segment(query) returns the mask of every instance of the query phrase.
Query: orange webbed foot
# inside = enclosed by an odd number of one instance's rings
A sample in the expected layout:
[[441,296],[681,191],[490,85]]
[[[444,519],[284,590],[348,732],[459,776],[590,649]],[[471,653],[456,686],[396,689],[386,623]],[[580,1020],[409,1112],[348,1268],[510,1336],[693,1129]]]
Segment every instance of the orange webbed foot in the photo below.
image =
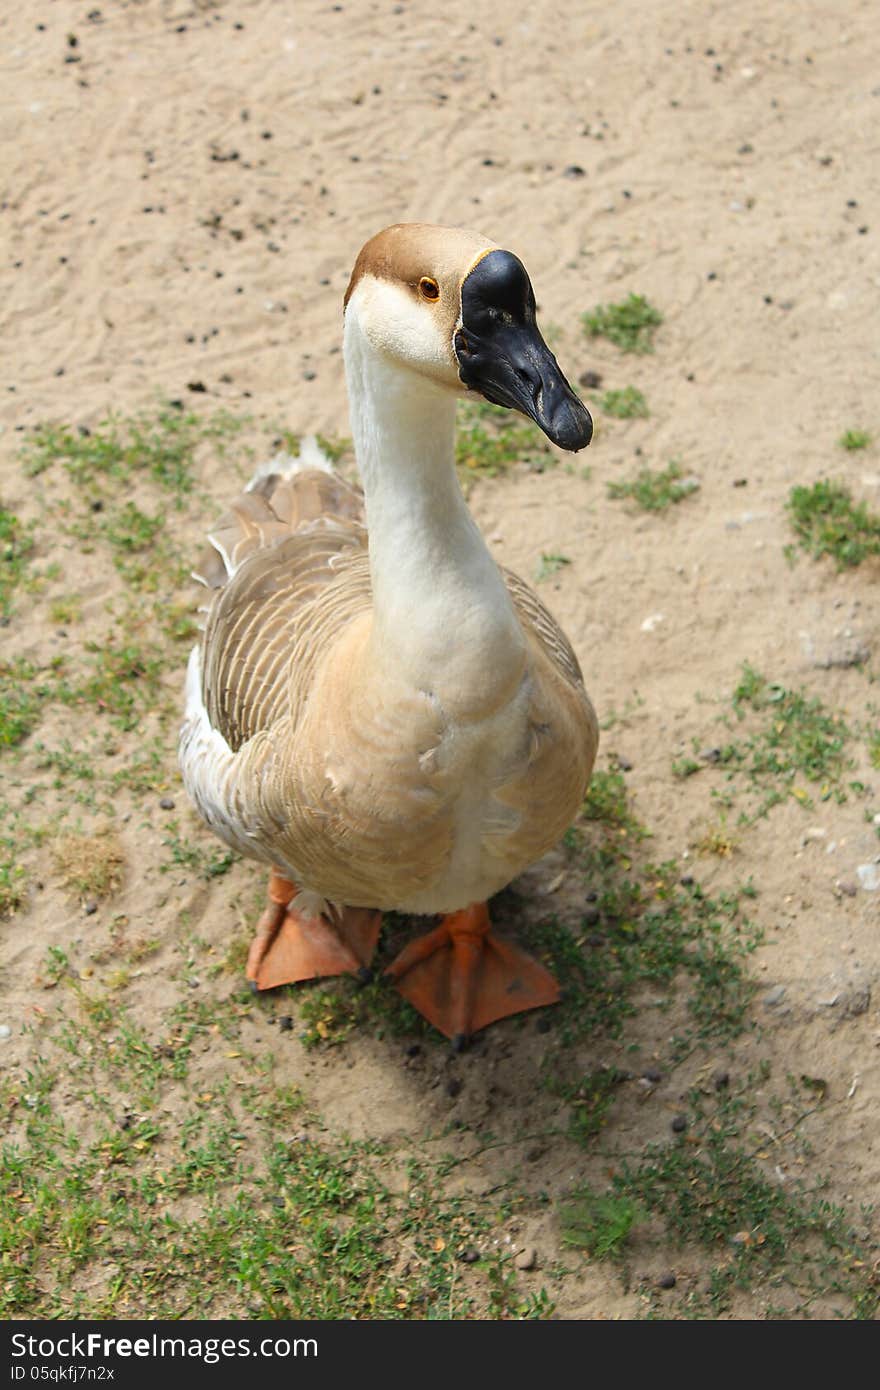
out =
[[472,1034],[502,1017],[559,1002],[560,990],[555,979],[532,955],[493,934],[485,902],[445,916],[438,926],[404,948],[387,971],[401,994],[440,1031],[459,1047]]
[[249,950],[245,975],[259,991],[302,980],[349,973],[368,978],[368,968],[377,943],[381,924],[381,913],[363,908],[344,908],[338,921],[330,922],[325,916],[313,916],[289,906],[298,891],[296,885],[274,870],[269,883],[269,903],[258,924],[256,935]]

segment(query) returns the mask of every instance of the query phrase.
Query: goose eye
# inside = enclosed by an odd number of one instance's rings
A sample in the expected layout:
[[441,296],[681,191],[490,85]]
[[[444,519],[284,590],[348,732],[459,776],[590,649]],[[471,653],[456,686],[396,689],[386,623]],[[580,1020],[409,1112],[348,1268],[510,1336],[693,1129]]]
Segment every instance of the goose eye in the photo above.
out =
[[419,282],[419,291],[423,298],[430,301],[435,301],[439,299],[440,295],[440,290],[438,282],[431,277],[422,277]]

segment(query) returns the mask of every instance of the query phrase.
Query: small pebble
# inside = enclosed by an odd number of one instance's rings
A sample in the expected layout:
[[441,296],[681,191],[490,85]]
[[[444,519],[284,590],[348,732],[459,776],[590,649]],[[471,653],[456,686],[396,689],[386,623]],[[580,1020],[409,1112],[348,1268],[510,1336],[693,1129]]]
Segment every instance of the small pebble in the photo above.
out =
[[774,1007],[783,1001],[786,991],[786,987],[782,985],[776,985],[768,990],[763,1001],[766,1008]]
[[474,1246],[468,1246],[460,1253],[459,1258],[462,1262],[469,1264],[477,1262],[480,1257],[480,1253]]
[[520,1270],[525,1271],[533,1269],[537,1262],[537,1253],[534,1247],[526,1247],[515,1256],[514,1263],[516,1268]]
[[292,1015],[284,1015],[279,1017],[278,1022],[280,1031],[285,1032],[292,1030],[294,1021]]
[[586,172],[582,166],[573,164],[566,167],[563,171],[563,177],[571,179],[584,177]]
[[12,1034],[12,1030],[10,1026],[5,1024],[0,1024],[0,1040],[4,1041],[9,1039]]
[[687,1127],[687,1121],[686,1116],[682,1114],[678,1114],[673,1119],[671,1123],[671,1128],[674,1133],[683,1133]]
[[588,389],[598,389],[602,383],[602,376],[597,372],[591,370],[587,370],[580,374],[578,380],[580,385]]
[[406,1056],[410,1058],[415,1058],[421,1054],[421,1045],[418,1043],[412,1043],[406,1050]]
[[681,886],[690,887],[694,885],[695,881],[694,877],[689,874],[684,874],[679,881]]
[[712,1079],[713,1085],[716,1091],[726,1089],[729,1085],[730,1080],[729,1073],[723,1070],[719,1070],[714,1073]]
[[653,1084],[659,1083],[663,1078],[663,1073],[658,1068],[650,1067],[644,1070],[642,1074],[643,1078]]
[[856,870],[857,876],[861,887],[867,891],[875,891],[880,889],[880,866],[876,863],[867,863],[858,866]]
[[702,760],[711,763],[716,763],[720,761],[722,755],[719,747],[709,747],[701,750],[699,756]]
[[838,891],[842,894],[851,897],[857,896],[857,885],[851,881],[841,880],[837,884]]
[[161,798],[159,804],[160,808],[164,810],[170,810],[174,809],[175,805],[174,799],[166,796]]
[[85,915],[92,915],[96,913],[98,906],[97,902],[93,900],[89,900],[84,904],[83,909]]
[[625,757],[618,754],[617,759],[618,768],[623,772],[627,772],[633,770],[633,765],[631,761]]
[[666,1289],[670,1289],[676,1287],[676,1277],[673,1272],[669,1271],[659,1277],[657,1283],[659,1288]]

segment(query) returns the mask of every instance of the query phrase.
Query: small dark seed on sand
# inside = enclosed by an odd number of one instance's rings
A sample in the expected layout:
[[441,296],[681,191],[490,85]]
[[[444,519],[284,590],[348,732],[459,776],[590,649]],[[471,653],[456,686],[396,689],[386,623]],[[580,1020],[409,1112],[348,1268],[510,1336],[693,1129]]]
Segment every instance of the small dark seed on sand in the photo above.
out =
[[687,1120],[685,1116],[681,1114],[674,1117],[671,1123],[672,1130],[676,1133],[683,1133],[687,1127]]
[[730,1078],[728,1072],[722,1070],[714,1073],[712,1080],[716,1090],[721,1090],[729,1087]]
[[670,1289],[675,1287],[676,1283],[676,1275],[670,1271],[661,1275],[657,1282],[659,1287],[665,1289]]

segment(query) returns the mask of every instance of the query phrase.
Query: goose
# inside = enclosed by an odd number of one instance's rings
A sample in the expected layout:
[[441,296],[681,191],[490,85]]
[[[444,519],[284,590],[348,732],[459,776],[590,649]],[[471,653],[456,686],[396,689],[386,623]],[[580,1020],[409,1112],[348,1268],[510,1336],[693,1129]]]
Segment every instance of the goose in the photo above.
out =
[[457,1047],[495,1019],[558,1001],[559,985],[540,961],[493,931],[486,902],[559,841],[583,802],[599,742],[597,721],[572,645],[528,584],[495,562],[457,484],[454,456],[456,398],[475,394],[531,417],[556,446],[575,452],[591,441],[592,421],[539,332],[532,284],[520,258],[471,230],[416,223],[392,225],[371,238],[358,254],[343,301],[343,345],[352,434],[362,490],[338,477],[314,447],[263,468],[215,527],[194,577],[211,590],[203,633],[189,660],[179,758],[187,792],[208,826],[232,849],[270,865],[268,901],[249,951],[246,974],[255,989],[345,972],[368,978],[384,910],[441,918],[409,942],[385,972],[394,986]]

